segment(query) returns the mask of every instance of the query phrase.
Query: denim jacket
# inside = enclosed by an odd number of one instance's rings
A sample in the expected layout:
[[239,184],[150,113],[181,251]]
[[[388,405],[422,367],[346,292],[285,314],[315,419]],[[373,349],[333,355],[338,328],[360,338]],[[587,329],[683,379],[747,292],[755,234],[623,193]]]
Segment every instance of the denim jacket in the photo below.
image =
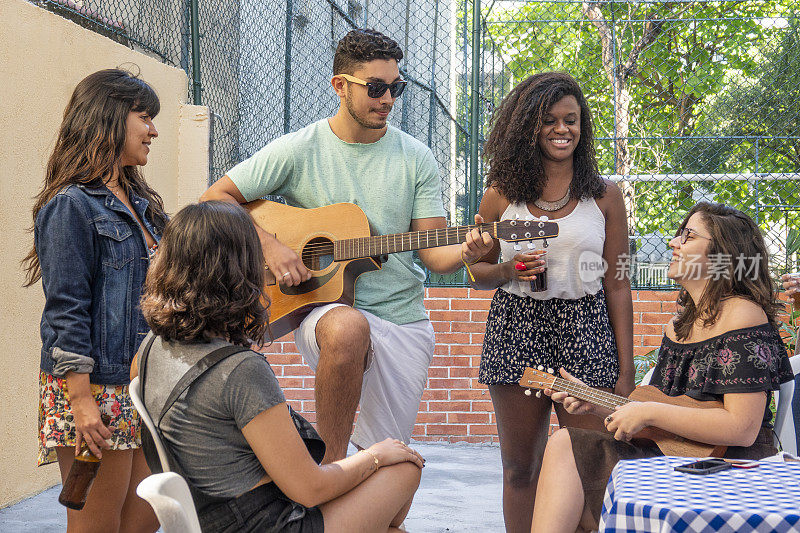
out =
[[[114,385],[128,384],[131,360],[149,329],[139,308],[139,301],[149,262],[146,242],[141,228],[125,206],[104,186],[68,185],[39,210],[34,226],[34,240],[42,272],[42,284],[46,300],[40,327],[42,341],[41,370],[61,378],[69,371],[89,373],[91,383]],[[131,201],[138,215],[158,243],[162,232],[145,215],[149,201],[132,194]]]

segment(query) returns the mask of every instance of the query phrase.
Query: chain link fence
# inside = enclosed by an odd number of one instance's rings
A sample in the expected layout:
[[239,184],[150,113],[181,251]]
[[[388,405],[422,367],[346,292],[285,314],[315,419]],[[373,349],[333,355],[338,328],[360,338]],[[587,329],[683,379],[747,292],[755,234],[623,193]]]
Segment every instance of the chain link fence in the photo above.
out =
[[120,0],[32,0],[32,3],[62,16],[84,27],[94,31],[125,45],[157,58],[167,64],[188,70],[191,61],[189,39],[190,24],[189,19],[189,0],[159,0],[155,2]]
[[532,2],[489,2],[481,10],[482,27],[481,136],[487,135],[492,110],[516,83],[534,73],[549,70],[569,71],[581,84],[593,110],[601,172],[619,183],[625,195],[631,238],[632,284],[640,288],[669,286],[665,275],[670,256],[667,241],[690,207],[700,200],[719,201],[740,209],[756,219],[766,234],[775,270],[796,269],[800,165],[800,92],[796,83],[800,74],[800,26],[791,1],[598,1],[551,0]]
[[[463,58],[455,52],[452,32],[453,14],[449,4],[434,0],[381,1],[377,0],[291,0],[279,2],[241,0],[238,7],[238,25],[220,24],[220,33],[209,43],[207,27],[220,15],[216,10],[201,11],[201,73],[204,101],[217,115],[223,131],[215,131],[212,176],[218,178],[235,163],[251,155],[275,137],[334,114],[338,107],[338,99],[330,87],[333,54],[340,37],[355,27],[374,27],[396,39],[406,54],[401,66],[402,75],[411,82],[395,106],[389,122],[427,144],[434,151],[442,175],[443,195],[449,213],[465,193],[464,169],[460,167],[452,147],[465,143],[458,138],[466,134],[463,110],[460,118],[452,83],[455,67]],[[222,51],[237,56],[229,63],[237,66],[236,71],[220,76],[216,58]],[[227,103],[221,99],[238,93],[238,102]],[[208,46],[216,52],[213,59],[208,56]]]
[[[667,240],[694,202],[705,199],[727,203],[752,215],[765,231],[776,270],[798,269],[800,184],[800,24],[792,0],[745,1],[645,0],[596,1],[432,0],[160,0],[153,2],[122,0],[38,0],[36,4],[186,71],[192,81],[191,100],[209,107],[212,113],[212,181],[276,137],[335,113],[339,102],[329,85],[336,42],[353,27],[372,27],[393,37],[403,47],[402,75],[411,82],[390,115],[390,122],[429,145],[440,166],[444,204],[451,224],[468,223],[484,187],[480,148],[489,131],[492,111],[515,84],[533,73],[549,70],[569,71],[581,84],[593,110],[601,172],[621,185],[626,197],[631,238],[631,271],[635,288],[666,288]],[[462,284],[465,278],[460,273],[447,277],[429,275],[429,284]]]

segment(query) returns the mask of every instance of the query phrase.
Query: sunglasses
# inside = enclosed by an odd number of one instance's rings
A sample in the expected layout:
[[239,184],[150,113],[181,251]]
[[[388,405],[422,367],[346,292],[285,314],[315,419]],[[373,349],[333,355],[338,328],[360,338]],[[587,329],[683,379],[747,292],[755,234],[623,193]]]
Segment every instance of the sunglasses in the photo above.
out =
[[680,243],[685,244],[690,236],[693,236],[709,240],[712,238],[701,235],[694,230],[687,227],[684,227],[678,234],[680,237]]
[[398,98],[403,92],[407,83],[405,80],[399,80],[390,84],[383,82],[368,82],[346,74],[338,74],[347,81],[365,86],[367,89],[367,95],[371,98],[379,98],[383,96],[388,88],[392,98]]

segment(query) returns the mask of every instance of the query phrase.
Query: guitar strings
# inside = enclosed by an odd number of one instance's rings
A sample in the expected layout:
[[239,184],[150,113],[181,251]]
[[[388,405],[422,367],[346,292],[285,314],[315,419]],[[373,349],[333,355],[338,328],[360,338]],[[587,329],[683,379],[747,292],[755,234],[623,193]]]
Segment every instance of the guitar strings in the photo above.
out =
[[557,387],[563,391],[579,399],[593,403],[612,410],[616,407],[622,405],[629,403],[631,400],[627,398],[593,388],[588,386],[575,383],[556,377],[552,383],[552,387]]
[[[302,253],[304,257],[315,257],[333,254],[337,246],[351,252],[358,249],[371,250],[376,244],[381,247],[385,244],[379,240],[385,239],[387,244],[396,245],[398,237],[400,238],[400,247],[404,245],[404,240],[408,239],[409,245],[412,238],[416,238],[419,244],[423,236],[429,241],[432,232],[445,239],[455,238],[462,239],[471,230],[479,227],[483,229],[494,224],[483,224],[479,226],[465,226],[439,229],[435,230],[423,230],[401,234],[394,234],[343,239],[331,242],[310,244],[301,249],[292,249],[298,254]],[[370,241],[375,244],[370,245]],[[376,250],[376,255],[380,254]]]
[[[302,249],[292,249],[298,254],[302,253],[304,257],[311,258],[334,254],[337,246],[351,252],[358,250],[372,250],[374,245],[382,248],[384,244],[389,245],[391,239],[395,247],[399,236],[401,250],[404,245],[404,241],[407,237],[412,250],[417,247],[411,246],[411,240],[415,237],[419,245],[423,236],[428,243],[432,234],[448,240],[452,238],[463,239],[469,231],[476,228],[490,231],[495,228],[495,223],[484,223],[479,225],[461,226],[429,230],[423,230],[401,234],[395,234],[361,237],[322,243],[310,244]],[[374,255],[380,255],[380,251],[376,250]],[[359,254],[355,257],[364,257]],[[381,242],[383,238],[386,242]]]
[[424,236],[429,238],[431,233],[435,234],[438,233],[448,237],[459,237],[459,233],[463,232],[464,237],[470,230],[478,228],[485,229],[490,229],[494,224],[481,224],[483,225],[463,226],[426,230],[395,234],[369,236],[359,237],[348,239],[343,239],[325,243],[311,244],[308,248],[331,246],[336,243],[353,243],[362,244],[369,240],[377,241],[380,239],[393,239],[396,241],[399,237],[402,241],[411,238],[419,238]]
[[473,229],[479,228],[483,230],[487,229],[492,230],[495,224],[491,224],[486,224],[426,230],[397,234],[370,236],[339,240],[332,242],[310,245],[305,249],[313,249],[316,247],[329,247],[333,244],[345,245],[354,245],[358,247],[364,247],[371,248],[370,241],[380,246],[385,244],[380,240],[385,240],[387,245],[391,239],[392,244],[396,244],[399,237],[401,246],[405,244],[407,238],[410,244],[413,238],[420,242],[423,237],[429,242],[431,235],[440,236],[444,238],[461,238],[465,237],[467,233]]
[[588,387],[582,387],[572,384],[563,387],[565,391],[578,398],[583,399],[600,402],[606,405],[621,405],[628,403],[628,399],[602,391],[592,389]]

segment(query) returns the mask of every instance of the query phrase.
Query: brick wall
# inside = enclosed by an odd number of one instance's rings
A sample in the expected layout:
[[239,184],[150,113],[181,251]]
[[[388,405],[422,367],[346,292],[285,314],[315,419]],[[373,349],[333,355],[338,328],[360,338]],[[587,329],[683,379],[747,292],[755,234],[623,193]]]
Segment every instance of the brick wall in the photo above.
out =
[[[498,442],[495,419],[488,388],[478,383],[477,376],[486,319],[493,291],[482,291],[466,288],[428,288],[425,302],[435,329],[437,342],[432,363],[429,370],[427,387],[422,398],[413,437],[417,440],[481,443]],[[301,359],[291,334],[263,349],[279,380],[289,403],[311,421],[315,421],[314,388],[314,375]],[[641,355],[659,346],[664,326],[675,311],[675,291],[637,291],[632,291],[634,316],[634,355]],[[551,420],[551,428],[556,427],[554,416]]]

